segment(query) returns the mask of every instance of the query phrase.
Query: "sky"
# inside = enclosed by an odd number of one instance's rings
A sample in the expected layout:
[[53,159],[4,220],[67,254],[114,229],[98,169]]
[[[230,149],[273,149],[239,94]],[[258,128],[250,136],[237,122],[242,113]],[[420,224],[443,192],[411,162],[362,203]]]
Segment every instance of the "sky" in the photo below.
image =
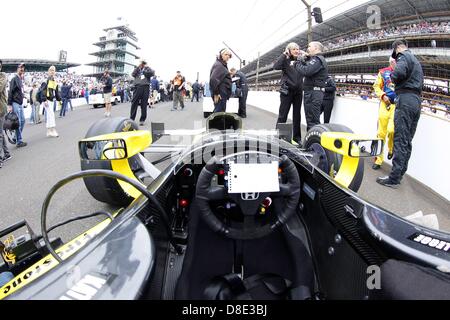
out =
[[[67,1],[41,0],[37,1],[21,0],[21,10],[14,1],[2,1],[0,9],[2,20],[0,58],[33,59],[58,60],[59,50],[66,50],[68,62],[83,64],[96,61],[96,57],[88,55],[99,48],[91,45],[105,35],[102,29],[116,24],[118,16],[126,19],[139,40],[138,45],[142,48],[138,52],[163,80],[167,81],[174,77],[177,70],[182,71],[188,81],[194,81],[199,73],[200,81],[207,81],[211,67],[219,51],[225,47],[224,41],[242,60],[253,61],[259,53],[263,54],[282,42],[307,29],[305,5],[299,0],[229,0],[225,1],[211,0],[171,0],[154,1],[132,0],[89,0]],[[366,0],[306,0],[311,4],[322,9],[324,20],[368,1]],[[71,70],[81,74],[92,72],[92,67],[84,66]],[[227,66],[239,68],[239,61],[234,55]]]

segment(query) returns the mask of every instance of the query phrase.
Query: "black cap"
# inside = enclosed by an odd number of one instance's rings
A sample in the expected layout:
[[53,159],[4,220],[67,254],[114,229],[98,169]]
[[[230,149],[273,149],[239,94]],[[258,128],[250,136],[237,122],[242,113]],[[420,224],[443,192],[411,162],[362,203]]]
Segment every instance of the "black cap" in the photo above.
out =
[[391,58],[397,59],[397,55],[396,50],[398,46],[403,45],[408,46],[408,44],[406,40],[404,39],[398,39],[393,42],[392,45],[393,52],[391,56],[393,57]]
[[23,62],[19,64],[18,67],[19,68],[23,68],[21,67],[25,68],[25,62],[24,64]]

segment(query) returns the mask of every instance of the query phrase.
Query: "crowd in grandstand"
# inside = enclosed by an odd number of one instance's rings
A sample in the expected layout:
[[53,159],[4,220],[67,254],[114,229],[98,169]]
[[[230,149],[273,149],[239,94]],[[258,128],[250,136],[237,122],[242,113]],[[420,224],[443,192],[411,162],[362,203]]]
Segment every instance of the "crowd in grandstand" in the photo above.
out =
[[[422,99],[423,97],[422,107],[422,111],[427,113],[440,115],[450,119],[450,92],[442,87],[425,85],[423,88]],[[374,83],[374,80],[362,79],[363,80],[355,79],[350,79],[346,80],[337,78],[335,80],[337,89],[336,91],[336,95],[342,97],[357,97],[366,100],[378,100],[378,99],[372,87]],[[266,91],[278,91],[280,87],[279,80],[272,80],[268,81],[263,81],[258,84],[257,90],[255,84],[249,84],[251,90]]]
[[343,36],[333,41],[326,44],[325,49],[330,50],[338,48],[366,42],[384,38],[417,34],[436,33],[450,33],[450,22],[436,22],[434,23],[423,22],[415,24],[411,24],[399,26],[383,28],[379,30],[375,30],[359,34]]

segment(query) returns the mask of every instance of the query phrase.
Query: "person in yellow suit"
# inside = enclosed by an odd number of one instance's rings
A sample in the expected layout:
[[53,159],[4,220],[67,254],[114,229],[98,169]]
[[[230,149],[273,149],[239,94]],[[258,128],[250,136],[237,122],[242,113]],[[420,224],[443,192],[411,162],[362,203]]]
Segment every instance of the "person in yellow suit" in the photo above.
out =
[[[396,95],[394,85],[391,80],[391,76],[396,64],[396,60],[391,57],[389,60],[390,66],[379,70],[376,82],[374,83],[373,87],[377,96],[380,100],[378,119],[378,123],[377,138],[383,139],[386,144],[386,137],[388,140],[388,159],[392,159],[393,155],[394,133],[394,124],[395,102]],[[375,158],[375,162],[372,167],[372,169],[376,170],[380,169],[383,162],[384,157],[383,153]]]

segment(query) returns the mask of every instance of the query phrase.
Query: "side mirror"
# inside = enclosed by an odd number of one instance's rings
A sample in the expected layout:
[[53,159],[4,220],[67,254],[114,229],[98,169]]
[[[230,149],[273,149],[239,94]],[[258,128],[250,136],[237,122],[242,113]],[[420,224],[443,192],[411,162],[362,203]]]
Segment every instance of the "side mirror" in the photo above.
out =
[[81,159],[86,160],[119,160],[128,158],[127,149],[125,140],[121,139],[110,139],[108,140],[86,141],[79,141],[79,150]]
[[135,155],[145,150],[152,142],[151,133],[145,129],[137,131],[119,132],[101,135],[84,139],[79,142],[79,152],[81,160],[122,160],[133,157]]
[[348,155],[351,157],[373,157],[377,156],[381,154],[383,149],[383,141],[380,139],[372,139],[370,140],[350,140],[349,153]]

